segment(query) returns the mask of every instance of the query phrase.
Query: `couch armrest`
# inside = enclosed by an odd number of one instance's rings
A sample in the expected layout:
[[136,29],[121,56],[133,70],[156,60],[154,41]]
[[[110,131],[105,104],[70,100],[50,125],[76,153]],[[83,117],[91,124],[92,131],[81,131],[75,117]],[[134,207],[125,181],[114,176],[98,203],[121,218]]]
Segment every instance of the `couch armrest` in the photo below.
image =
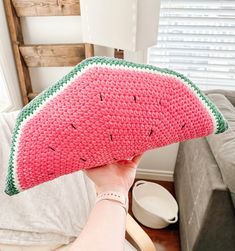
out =
[[207,90],[203,92],[208,95],[209,94],[213,94],[217,93],[218,94],[222,94],[227,97],[227,98],[233,105],[234,107],[235,105],[235,90],[225,90],[219,89],[216,89],[212,90]]
[[234,250],[235,240],[235,217],[231,197],[227,187],[224,183],[218,166],[205,137],[181,142],[180,144],[176,164],[174,177],[176,197],[179,205],[180,221],[181,251],[219,251],[223,250],[230,251]]

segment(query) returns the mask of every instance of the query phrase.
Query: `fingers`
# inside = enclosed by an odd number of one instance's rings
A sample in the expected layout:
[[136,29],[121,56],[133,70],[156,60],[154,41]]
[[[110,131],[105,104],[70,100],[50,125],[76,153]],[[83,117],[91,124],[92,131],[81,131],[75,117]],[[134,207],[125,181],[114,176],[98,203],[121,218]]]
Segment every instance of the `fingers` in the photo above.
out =
[[138,154],[140,155],[137,155],[133,157],[132,162],[133,162],[137,165],[138,165],[140,161],[143,154]]
[[120,160],[116,162],[119,164],[124,165],[128,165],[130,162],[130,160],[126,160],[128,159],[124,160]]
[[[132,166],[132,167],[138,166],[139,163],[143,154],[142,152],[141,154],[135,155],[132,159],[130,158],[131,159],[121,160],[117,161],[117,164],[124,166]],[[108,165],[99,165],[101,166],[92,167],[94,168],[85,169],[81,170],[87,175],[88,175],[92,172],[98,169],[99,168],[103,168],[107,166]],[[134,166],[133,165],[134,162]]]
[[128,165],[133,166],[133,162],[135,167],[136,166],[138,165],[143,154],[143,153],[139,154],[134,156],[134,157],[123,160],[119,160],[117,163],[123,165]]

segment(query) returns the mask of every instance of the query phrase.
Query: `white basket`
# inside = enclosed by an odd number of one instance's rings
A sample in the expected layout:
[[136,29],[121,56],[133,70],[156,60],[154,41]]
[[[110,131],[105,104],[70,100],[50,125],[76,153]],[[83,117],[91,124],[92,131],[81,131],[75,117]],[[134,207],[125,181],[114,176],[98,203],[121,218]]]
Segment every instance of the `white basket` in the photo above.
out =
[[144,181],[145,180],[140,180],[135,183],[132,192],[132,211],[137,220],[144,225],[151,228],[158,229],[164,228],[170,224],[177,222],[178,218],[178,206],[176,201],[172,195],[164,188],[156,183]]

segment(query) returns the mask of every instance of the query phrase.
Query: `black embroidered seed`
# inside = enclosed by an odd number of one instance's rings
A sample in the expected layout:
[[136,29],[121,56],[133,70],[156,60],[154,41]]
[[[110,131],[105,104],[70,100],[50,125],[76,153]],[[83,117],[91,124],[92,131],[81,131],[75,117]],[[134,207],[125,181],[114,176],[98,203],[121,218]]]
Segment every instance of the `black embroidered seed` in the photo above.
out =
[[55,151],[55,149],[49,146],[48,146],[51,150]]
[[77,129],[72,123],[71,126],[75,129]]
[[112,142],[113,141],[112,134],[110,134],[110,138]]
[[185,127],[186,123],[182,125],[181,128],[182,129]]
[[136,96],[134,96],[134,100],[136,103]]
[[102,102],[103,100],[103,98],[101,93],[100,92],[100,98]]
[[85,162],[86,160],[87,159],[80,158],[81,160]]
[[153,132],[152,128],[149,134],[149,136],[151,136]]

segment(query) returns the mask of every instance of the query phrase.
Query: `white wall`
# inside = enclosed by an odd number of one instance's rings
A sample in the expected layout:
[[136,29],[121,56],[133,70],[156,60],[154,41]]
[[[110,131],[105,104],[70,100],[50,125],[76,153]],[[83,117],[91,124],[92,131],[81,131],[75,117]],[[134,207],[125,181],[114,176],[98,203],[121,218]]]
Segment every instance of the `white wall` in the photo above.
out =
[[[14,59],[10,41],[10,38],[7,25],[5,13],[3,3],[3,1],[0,1],[0,62],[1,72],[0,95],[0,103],[6,103],[5,110],[7,111],[11,111],[19,109],[22,107],[22,102],[19,89],[18,80]],[[1,106],[0,109],[1,111]]]
[[[80,17],[74,16],[69,17],[32,17],[22,18],[22,24],[23,32],[26,44],[37,44],[60,43],[77,43],[82,42],[81,25],[81,21]],[[172,145],[155,150],[151,150],[145,153],[142,159],[138,169],[137,177],[144,178],[155,178],[163,180],[172,180],[172,176],[177,152],[178,148],[178,144]],[[71,67],[46,67],[44,68],[31,68],[30,73],[32,80],[32,84],[34,92],[41,91],[58,80],[64,75],[70,71]],[[146,54],[142,52],[137,54],[129,53],[125,53],[125,58],[138,62],[146,62]],[[113,56],[113,49],[99,46],[95,46],[95,54],[100,55]],[[8,48],[9,44],[4,46]]]
[[[46,44],[75,43],[79,43],[83,42],[81,30],[81,17],[77,16],[69,16],[65,17],[31,17],[21,18],[22,25],[25,44]],[[58,80],[70,71],[73,67],[45,67],[41,68],[31,68],[30,73],[32,80],[32,84],[34,92],[39,92]],[[95,46],[95,54],[100,55],[113,56],[113,49],[99,46]]]

